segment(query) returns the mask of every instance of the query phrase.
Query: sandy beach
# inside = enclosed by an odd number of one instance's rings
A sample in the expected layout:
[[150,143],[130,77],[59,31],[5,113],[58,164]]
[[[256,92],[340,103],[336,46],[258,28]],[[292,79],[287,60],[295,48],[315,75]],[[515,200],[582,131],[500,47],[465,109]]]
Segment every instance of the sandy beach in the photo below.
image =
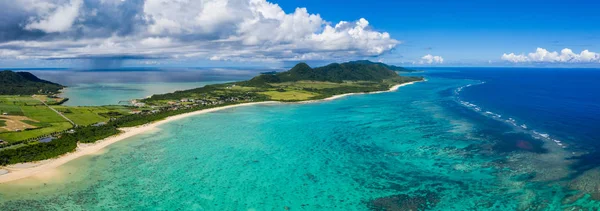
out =
[[[154,130],[160,125],[173,121],[197,115],[238,107],[262,104],[281,103],[276,101],[266,101],[264,102],[258,102],[233,105],[201,110],[168,117],[166,119],[136,127],[126,128],[120,128],[123,132],[119,134],[96,142],[92,144],[79,144],[75,152],[69,153],[59,157],[42,161],[16,164],[0,168],[0,183],[4,183],[17,180],[22,179],[43,173],[54,169],[68,162],[76,159],[80,157],[93,154],[112,144],[131,137],[137,135]],[[309,103],[333,100],[352,95],[361,94],[372,94],[395,91],[399,89],[400,87],[410,85],[420,81],[413,82],[396,85],[385,91],[365,93],[351,93],[333,96],[322,100],[305,101],[299,103]]]
[[339,95],[333,96],[329,98],[323,99],[326,100],[332,100],[341,98],[347,96],[361,94],[373,94],[389,92],[395,91],[399,89],[400,87],[409,85],[422,81],[415,81],[413,82],[405,83],[393,86],[388,90],[386,91],[381,91],[365,93],[351,93]]

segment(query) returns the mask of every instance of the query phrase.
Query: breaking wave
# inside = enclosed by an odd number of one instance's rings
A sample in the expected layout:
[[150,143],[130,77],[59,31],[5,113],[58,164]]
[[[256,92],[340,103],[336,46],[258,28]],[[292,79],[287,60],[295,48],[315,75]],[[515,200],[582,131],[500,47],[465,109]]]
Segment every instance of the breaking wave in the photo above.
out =
[[482,107],[471,102],[466,101],[461,98],[460,93],[465,89],[474,86],[485,84],[485,82],[481,82],[475,83],[459,87],[454,90],[455,98],[459,103],[465,107],[482,115],[507,124],[512,126],[516,131],[523,132],[530,135],[534,138],[554,143],[559,146],[563,148],[567,148],[567,145],[563,142],[547,133],[541,132],[533,129],[529,127],[524,123],[520,122],[515,119],[511,117],[506,117],[502,115],[488,110]]

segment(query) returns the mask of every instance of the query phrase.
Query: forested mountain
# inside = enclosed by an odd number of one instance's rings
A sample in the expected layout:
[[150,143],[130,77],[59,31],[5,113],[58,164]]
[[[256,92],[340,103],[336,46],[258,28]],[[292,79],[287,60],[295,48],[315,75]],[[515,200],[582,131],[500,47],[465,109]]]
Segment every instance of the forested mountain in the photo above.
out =
[[0,95],[21,95],[44,94],[53,94],[57,93],[61,89],[65,87],[62,85],[44,80],[40,79],[34,75],[28,72],[15,72],[8,70],[0,71]]
[[381,65],[391,70],[401,72],[415,72],[416,70],[409,69],[402,67],[392,65],[388,65],[384,63],[378,62],[374,62],[367,60],[360,60],[356,61],[349,62],[349,63],[360,64],[366,64]]
[[288,71],[275,74],[264,74],[256,77],[246,82],[247,84],[258,85],[265,83],[275,83],[301,81],[325,81],[332,82],[355,81],[380,81],[386,79],[401,78],[395,71],[403,71],[408,69],[400,67],[387,65],[382,63],[378,63],[365,60],[357,61],[342,63],[333,63],[322,67],[312,68],[305,63],[300,63],[298,64]]

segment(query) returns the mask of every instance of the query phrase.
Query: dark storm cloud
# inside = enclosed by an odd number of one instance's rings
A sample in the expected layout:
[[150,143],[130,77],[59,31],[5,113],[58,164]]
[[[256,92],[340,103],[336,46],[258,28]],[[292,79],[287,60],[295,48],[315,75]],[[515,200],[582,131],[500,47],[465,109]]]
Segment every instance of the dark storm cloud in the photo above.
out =
[[28,17],[33,14],[22,9],[12,2],[6,1],[0,1],[0,7],[2,10],[0,17],[0,43],[2,42],[16,40],[29,40],[38,38],[44,36],[44,32],[24,30],[23,25],[27,24]]
[[78,31],[80,36],[110,36],[114,33],[119,36],[125,36],[133,34],[137,31],[145,30],[146,22],[139,14],[143,14],[143,8],[144,0],[127,0],[129,1],[124,1],[120,4],[111,5],[103,4],[99,1],[84,1],[84,13],[88,14],[86,18],[76,23],[82,25],[82,30]]

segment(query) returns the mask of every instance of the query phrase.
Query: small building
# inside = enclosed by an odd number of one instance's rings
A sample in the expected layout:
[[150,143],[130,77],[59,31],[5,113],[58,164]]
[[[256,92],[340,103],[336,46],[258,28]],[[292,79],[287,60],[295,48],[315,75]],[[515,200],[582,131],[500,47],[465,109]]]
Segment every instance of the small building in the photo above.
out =
[[2,113],[2,115],[9,115],[7,114],[9,113],[6,112]]
[[138,102],[133,105],[137,107],[143,107],[147,105],[144,103]]
[[99,122],[91,125],[95,127],[103,126],[107,124],[106,122]]
[[143,111],[137,110],[133,110],[129,113],[134,114],[139,114]]
[[69,129],[71,130],[66,131],[66,133],[73,134],[76,132],[74,129]]
[[40,143],[46,143],[50,142],[55,139],[57,138],[54,137],[46,137],[39,140]]
[[5,140],[0,139],[0,145],[7,144],[7,142],[3,141]]
[[183,98],[179,101],[182,102],[188,102],[188,99],[187,98]]

